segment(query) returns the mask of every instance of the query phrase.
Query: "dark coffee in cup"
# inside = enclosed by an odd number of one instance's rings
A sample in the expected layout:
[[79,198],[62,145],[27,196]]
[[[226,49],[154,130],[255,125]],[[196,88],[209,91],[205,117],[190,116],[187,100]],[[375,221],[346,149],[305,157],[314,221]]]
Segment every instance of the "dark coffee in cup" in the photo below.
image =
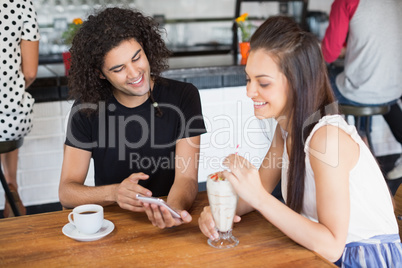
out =
[[85,211],[78,213],[83,215],[87,214],[92,214],[98,212],[96,211]]
[[68,216],[69,222],[75,226],[79,232],[83,234],[88,235],[94,234],[100,230],[104,221],[103,208],[102,206],[95,204],[85,204],[87,205],[82,205],[75,208],[73,210]]

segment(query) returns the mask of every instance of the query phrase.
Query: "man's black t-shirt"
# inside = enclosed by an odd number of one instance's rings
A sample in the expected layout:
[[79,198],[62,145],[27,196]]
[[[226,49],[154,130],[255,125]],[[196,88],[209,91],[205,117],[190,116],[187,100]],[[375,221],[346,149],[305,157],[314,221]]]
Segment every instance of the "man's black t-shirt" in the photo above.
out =
[[[96,105],[75,102],[71,110],[66,141],[66,145],[85,150],[90,151],[94,160],[95,186],[119,183],[134,173],[142,172],[150,176],[148,180],[138,182],[139,184],[152,191],[154,196],[163,196],[168,194],[174,181],[175,173],[175,146],[178,139],[196,136],[206,132],[202,115],[200,99],[198,90],[191,84],[162,78],[159,83],[155,83],[152,95],[163,113],[162,117],[157,117],[152,103],[149,99],[138,107],[128,108],[122,105],[112,96],[107,102]],[[98,112],[92,113],[88,116],[82,109],[98,109]],[[180,162],[183,166],[189,163]]]

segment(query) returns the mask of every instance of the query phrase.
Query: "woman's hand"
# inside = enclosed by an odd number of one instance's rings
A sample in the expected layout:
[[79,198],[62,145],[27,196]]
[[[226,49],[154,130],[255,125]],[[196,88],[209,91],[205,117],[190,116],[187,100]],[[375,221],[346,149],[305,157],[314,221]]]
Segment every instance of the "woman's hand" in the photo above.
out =
[[224,177],[229,180],[240,198],[253,207],[258,210],[257,206],[261,195],[268,194],[262,184],[259,173],[256,167],[247,160],[239,155],[232,154],[224,159],[223,164],[229,168],[231,172],[227,171],[223,171]]
[[[198,221],[200,230],[201,230],[203,234],[212,240],[217,240],[219,237],[217,230],[215,227],[215,223],[209,206],[206,207],[205,206],[200,216]],[[240,222],[241,218],[240,217],[236,215],[234,218],[234,222]]]

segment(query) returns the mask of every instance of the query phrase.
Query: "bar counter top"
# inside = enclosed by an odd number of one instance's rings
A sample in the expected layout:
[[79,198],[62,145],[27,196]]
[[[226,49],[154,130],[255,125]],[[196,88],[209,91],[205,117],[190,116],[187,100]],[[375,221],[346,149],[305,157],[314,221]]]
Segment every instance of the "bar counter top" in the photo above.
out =
[[[209,55],[186,57],[176,57],[168,59],[170,68],[160,74],[164,77],[194,84],[199,89],[219,88],[226,87],[243,86],[246,84],[244,70],[245,65],[233,65],[232,55],[229,54],[225,55]],[[68,97],[68,78],[65,74],[64,65],[61,63],[48,61],[45,63],[42,61],[38,68],[38,73],[37,78],[31,86],[27,90],[35,99],[36,103],[43,102],[66,100]]]

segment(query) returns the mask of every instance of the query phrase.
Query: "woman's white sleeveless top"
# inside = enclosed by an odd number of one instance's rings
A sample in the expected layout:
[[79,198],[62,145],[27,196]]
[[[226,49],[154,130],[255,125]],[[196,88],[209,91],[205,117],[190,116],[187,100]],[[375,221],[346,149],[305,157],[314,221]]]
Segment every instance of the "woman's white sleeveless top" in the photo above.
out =
[[[398,234],[398,227],[393,210],[393,206],[390,192],[378,164],[369,149],[358,134],[354,126],[348,125],[341,115],[330,115],[322,118],[315,126],[308,137],[304,149],[306,154],[305,163],[306,167],[305,184],[303,205],[301,214],[314,221],[318,222],[314,173],[310,164],[309,152],[311,150],[309,146],[311,139],[316,131],[321,127],[326,125],[330,125],[338,127],[351,136],[354,141],[359,145],[360,151],[360,155],[356,166],[351,170],[349,178],[350,204],[350,217],[348,234],[346,243],[367,239],[376,235],[387,234]],[[285,141],[284,146],[281,189],[283,197],[286,203],[287,197],[287,174],[289,162],[288,154],[286,148],[286,139],[287,135],[286,131],[282,130],[282,135]]]

